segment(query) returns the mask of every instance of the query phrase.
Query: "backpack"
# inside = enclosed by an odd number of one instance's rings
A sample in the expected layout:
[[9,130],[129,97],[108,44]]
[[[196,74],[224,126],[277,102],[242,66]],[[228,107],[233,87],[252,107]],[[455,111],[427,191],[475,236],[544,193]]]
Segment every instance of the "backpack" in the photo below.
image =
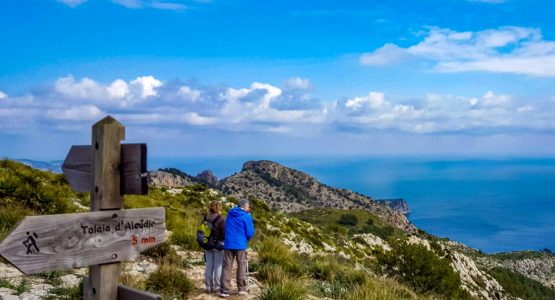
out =
[[197,232],[197,237],[196,239],[200,247],[204,249],[209,250],[216,248],[216,244],[212,235],[212,231],[214,226],[218,221],[221,215],[218,215],[213,222],[208,221],[205,215],[203,220],[199,226]]

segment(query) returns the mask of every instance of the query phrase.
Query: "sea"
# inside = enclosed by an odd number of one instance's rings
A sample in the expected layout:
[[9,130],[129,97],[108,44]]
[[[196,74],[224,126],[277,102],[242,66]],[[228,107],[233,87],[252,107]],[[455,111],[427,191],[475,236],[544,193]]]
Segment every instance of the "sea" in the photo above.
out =
[[406,199],[411,212],[408,217],[417,227],[437,236],[451,239],[488,253],[504,252],[522,250],[555,250],[555,158],[466,158],[392,157],[332,156],[320,157],[298,156],[276,157],[195,157],[187,158],[149,157],[149,169],[175,167],[193,175],[208,168],[220,179],[241,171],[243,162],[250,160],[267,159],[309,174],[329,186],[348,189],[368,195],[375,199]]

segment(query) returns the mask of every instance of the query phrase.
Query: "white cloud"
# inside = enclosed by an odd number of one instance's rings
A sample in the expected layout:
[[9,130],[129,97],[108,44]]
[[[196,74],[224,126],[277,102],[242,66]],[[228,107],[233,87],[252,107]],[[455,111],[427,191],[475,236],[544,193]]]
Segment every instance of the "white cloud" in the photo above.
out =
[[157,96],[157,89],[163,86],[162,82],[152,76],[141,76],[129,82],[119,79],[114,80],[110,85],[105,85],[89,78],[85,77],[80,80],[76,80],[73,76],[69,76],[60,78],[54,83],[54,91],[70,99],[78,100],[81,102],[88,100],[96,104],[102,104],[111,106],[128,107],[133,105],[147,98]]
[[173,1],[173,2],[154,0],[113,0],[111,1],[124,7],[133,9],[150,8],[165,10],[180,11],[184,10],[188,8],[188,6],[182,3]]
[[197,90],[185,85],[184,85],[179,88],[177,94],[180,96],[184,99],[188,101],[195,102],[199,101],[201,98],[201,91]]
[[71,97],[76,98],[91,98],[96,99],[104,97],[104,90],[102,86],[95,81],[89,78],[85,77],[77,82],[73,76],[69,74],[69,76],[58,79],[55,83],[55,90],[61,94]]
[[286,89],[297,90],[309,90],[311,87],[310,81],[307,79],[298,77],[294,77],[286,80],[283,84]]
[[187,9],[187,6],[181,3],[170,2],[154,1],[153,1],[151,5],[152,8],[167,10],[170,10],[179,11]]
[[142,1],[138,0],[111,0],[115,3],[123,6],[127,8],[131,8],[136,9],[144,7]]
[[216,119],[214,118],[202,116],[195,112],[190,112],[192,113],[186,113],[184,116],[184,120],[188,123],[192,125],[210,125],[216,123]]
[[[120,79],[104,84],[86,77],[78,80],[70,76],[57,79],[50,90],[37,90],[21,97],[6,97],[0,103],[0,127],[4,130],[36,125],[77,130],[107,114],[113,114],[130,126],[153,127],[162,130],[178,130],[192,127],[207,128],[223,132],[268,132],[287,135],[308,135],[315,132],[327,132],[372,133],[378,131],[396,131],[414,134],[447,133],[482,134],[520,132],[524,131],[555,132],[555,106],[552,98],[538,99],[525,99],[492,91],[486,91],[481,95],[471,97],[432,93],[407,100],[393,100],[380,91],[372,91],[366,95],[347,98],[335,101],[312,99],[314,105],[295,105],[307,96],[296,89],[294,94],[268,83],[254,82],[246,87],[194,87],[179,83],[166,85],[152,76],[141,76],[131,82]],[[156,101],[146,101],[150,97],[156,97]]]
[[433,70],[439,72],[455,72],[478,71],[521,74],[539,76],[555,76],[555,41],[544,40],[540,30],[532,28],[516,27],[500,27],[502,28],[471,32],[459,32],[448,29],[438,28],[430,28],[422,41],[415,45],[404,48],[394,45],[388,44],[370,53],[360,55],[360,63],[364,65],[383,65],[397,63],[403,58],[411,57],[434,61]]
[[162,86],[163,85],[161,81],[157,79],[152,76],[142,76],[130,82],[130,84],[133,88],[138,89],[141,98],[145,98],[158,95],[156,90],[157,88]]
[[117,79],[109,86],[106,89],[109,97],[115,99],[121,99],[127,97],[130,92],[128,85],[125,81],[121,79]]
[[371,92],[366,96],[353,98],[346,101],[345,106],[346,107],[356,111],[360,109],[364,106],[367,106],[373,109],[378,109],[389,104],[385,100],[384,94],[379,92]]
[[8,98],[8,95],[1,91],[0,92],[0,100]]
[[438,94],[429,94],[419,101],[407,103],[396,103],[385,100],[385,96],[381,93],[374,92],[365,97],[356,97],[346,100],[335,113],[335,124],[341,127],[354,128],[365,131],[374,130],[394,130],[412,133],[435,133],[458,132],[474,134],[480,132],[484,133],[497,131],[528,130],[552,130],[555,122],[550,120],[548,116],[555,111],[547,102],[528,102],[516,101],[512,96],[494,93],[489,91],[479,97],[466,97]]
[[86,2],[88,0],[57,0],[57,1],[67,5],[71,7],[75,7],[81,4]]
[[400,62],[408,56],[405,49],[399,47],[393,44],[387,44],[371,53],[366,53],[360,56],[359,60],[362,65],[374,65],[378,66],[383,65],[387,65]]
[[93,105],[85,105],[83,106],[78,106],[67,108],[60,108],[50,109],[46,111],[47,117],[58,120],[81,121],[93,121],[100,118],[102,116],[106,114],[97,107]]

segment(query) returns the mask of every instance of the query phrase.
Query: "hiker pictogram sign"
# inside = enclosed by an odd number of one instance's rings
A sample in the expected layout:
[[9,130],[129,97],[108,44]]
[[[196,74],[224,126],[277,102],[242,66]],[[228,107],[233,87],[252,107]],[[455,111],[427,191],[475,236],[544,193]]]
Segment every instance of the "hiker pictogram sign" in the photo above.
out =
[[77,268],[91,265],[109,263],[136,258],[140,252],[163,242],[166,238],[165,229],[165,208],[146,208],[144,209],[129,209],[117,211],[106,211],[26,217],[0,245],[0,253],[15,266],[24,273],[29,274],[55,270]]

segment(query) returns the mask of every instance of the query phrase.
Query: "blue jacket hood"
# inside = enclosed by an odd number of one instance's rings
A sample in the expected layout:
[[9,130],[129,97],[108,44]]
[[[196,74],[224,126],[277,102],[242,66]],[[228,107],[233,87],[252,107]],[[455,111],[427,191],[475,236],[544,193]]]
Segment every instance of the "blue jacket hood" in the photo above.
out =
[[243,250],[247,249],[248,245],[248,240],[250,240],[254,234],[254,227],[253,220],[250,214],[241,208],[239,207],[233,207],[228,213],[226,218],[225,231],[225,236],[224,249],[231,250]]

